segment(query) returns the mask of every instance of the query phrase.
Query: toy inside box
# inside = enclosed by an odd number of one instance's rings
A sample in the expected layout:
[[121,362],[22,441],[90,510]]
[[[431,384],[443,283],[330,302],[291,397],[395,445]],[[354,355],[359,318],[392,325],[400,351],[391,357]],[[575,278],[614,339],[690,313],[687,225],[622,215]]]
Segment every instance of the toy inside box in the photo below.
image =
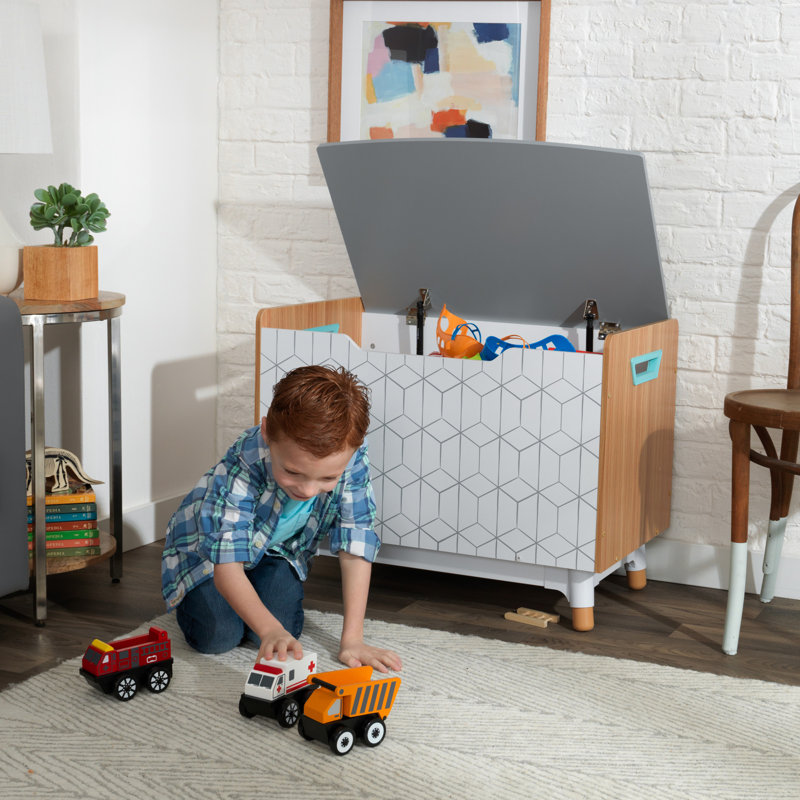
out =
[[[644,544],[669,527],[678,324],[669,319],[643,156],[639,153],[543,143],[482,140],[396,140],[325,144],[318,150],[361,297],[261,310],[257,321],[256,421],[267,411],[274,383],[289,369],[310,363],[341,364],[357,374],[372,390],[372,420],[368,437],[383,562],[529,583],[559,590],[568,597],[575,629],[592,629],[595,585],[623,564],[633,588],[644,586]],[[514,334],[531,343],[554,333],[570,340],[577,352],[514,347],[490,361],[437,356],[436,321],[444,306],[497,339]],[[601,322],[617,323],[619,331],[599,340]],[[422,288],[430,302],[422,327],[415,324],[422,315]],[[322,325],[338,325],[339,333],[303,330]]]

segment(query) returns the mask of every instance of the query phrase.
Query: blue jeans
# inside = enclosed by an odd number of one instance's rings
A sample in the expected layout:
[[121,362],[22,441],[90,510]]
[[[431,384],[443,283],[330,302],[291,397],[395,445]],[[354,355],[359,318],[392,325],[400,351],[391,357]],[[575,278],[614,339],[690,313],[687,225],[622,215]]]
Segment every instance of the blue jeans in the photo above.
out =
[[[201,653],[219,653],[228,651],[241,643],[246,638],[258,645],[261,640],[245,624],[218,591],[212,579],[205,581],[188,592],[177,608],[177,621],[189,645]],[[292,636],[299,637],[303,629],[304,615],[302,604],[303,598],[303,584],[287,561],[278,557],[264,556],[255,568],[244,572],[264,604]]]

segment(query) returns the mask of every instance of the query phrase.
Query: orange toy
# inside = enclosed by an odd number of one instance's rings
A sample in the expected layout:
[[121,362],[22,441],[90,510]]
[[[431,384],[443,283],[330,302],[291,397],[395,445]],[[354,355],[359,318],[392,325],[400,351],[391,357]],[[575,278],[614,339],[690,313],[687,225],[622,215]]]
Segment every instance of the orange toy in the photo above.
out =
[[390,714],[401,680],[396,676],[371,680],[372,666],[364,666],[310,675],[306,680],[317,687],[307,700],[298,727],[300,734],[307,739],[315,739],[327,743],[334,754],[343,755],[351,750],[358,735],[367,746],[374,747],[381,743],[385,736],[385,718]]
[[[436,339],[440,354],[444,356],[456,358],[470,358],[480,353],[483,348],[480,338],[480,333],[476,327],[448,311],[445,304],[437,322]],[[477,338],[473,334],[477,331]]]

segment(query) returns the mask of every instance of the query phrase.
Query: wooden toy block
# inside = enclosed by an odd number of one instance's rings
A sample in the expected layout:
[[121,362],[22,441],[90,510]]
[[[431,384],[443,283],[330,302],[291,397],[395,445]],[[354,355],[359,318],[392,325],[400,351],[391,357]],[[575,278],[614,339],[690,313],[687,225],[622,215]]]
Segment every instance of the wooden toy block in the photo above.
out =
[[544,628],[551,622],[555,623],[559,622],[560,616],[558,615],[530,609],[523,607],[519,607],[516,612],[506,612],[503,618],[513,621]]

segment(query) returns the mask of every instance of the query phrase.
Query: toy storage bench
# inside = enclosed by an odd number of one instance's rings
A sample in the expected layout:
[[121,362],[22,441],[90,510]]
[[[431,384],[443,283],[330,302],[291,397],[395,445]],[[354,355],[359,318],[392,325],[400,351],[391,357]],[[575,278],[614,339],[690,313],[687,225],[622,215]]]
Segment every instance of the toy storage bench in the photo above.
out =
[[[372,390],[372,418],[368,437],[383,562],[530,583],[562,591],[569,600],[576,630],[593,628],[594,586],[623,564],[633,588],[644,586],[644,544],[669,526],[678,323],[667,318],[643,161],[637,154],[518,142],[454,143],[403,141],[322,145],[320,155],[362,297],[261,310],[257,321],[256,420],[267,412],[273,384],[287,371],[303,364],[340,364],[358,375]],[[413,300],[422,286],[430,287],[434,306],[426,325],[424,354],[433,351],[433,330],[442,302],[464,319],[479,320],[488,333],[517,331],[533,342],[538,331],[562,332],[583,347],[570,314],[589,297],[596,299],[601,315],[606,307],[624,327],[605,340],[603,353],[515,349],[487,362],[414,353],[414,329],[406,325],[403,304]],[[456,191],[449,200],[469,199],[448,216],[456,228],[444,231],[430,209],[404,207],[412,222],[398,226],[397,206],[385,201],[369,203],[369,176],[390,175],[395,204],[416,191],[417,178],[396,178],[403,163],[416,165],[427,177],[438,170],[436,185],[452,185],[453,177],[466,174],[464,158],[502,177],[512,170],[519,181],[512,206],[530,211],[514,222],[495,191],[494,211],[505,221],[504,249],[495,266],[505,274],[490,287],[469,276],[469,263],[495,219],[476,224],[474,191]],[[431,253],[442,234],[450,247],[467,231],[473,242],[450,263],[462,265],[455,281]],[[537,215],[529,193],[535,189],[571,213],[559,229]],[[577,257],[565,227],[577,225],[594,257],[589,272],[562,266]],[[600,192],[611,191],[616,201],[595,212],[604,231],[585,219]],[[618,171],[609,154],[637,167],[618,185],[608,178]],[[559,279],[538,280],[537,259],[547,271],[555,269]],[[416,269],[405,248],[427,254]],[[570,188],[564,170],[580,172],[580,181]],[[303,330],[335,323],[338,333]],[[598,153],[602,162],[597,176],[591,171]],[[388,215],[394,225],[380,227]]]

